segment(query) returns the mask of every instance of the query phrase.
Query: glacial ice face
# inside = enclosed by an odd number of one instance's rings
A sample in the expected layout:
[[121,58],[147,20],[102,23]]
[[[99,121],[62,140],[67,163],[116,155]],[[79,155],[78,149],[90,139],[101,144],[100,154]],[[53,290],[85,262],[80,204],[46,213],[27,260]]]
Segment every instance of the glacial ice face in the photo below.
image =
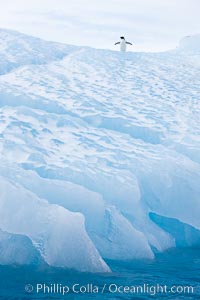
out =
[[[17,204],[14,197],[10,197],[14,189],[26,202],[31,204],[26,207],[26,213],[30,213],[33,204],[37,218],[33,220],[34,236],[28,223],[24,224],[23,231],[15,232],[9,220],[6,224],[0,222],[0,228],[9,232],[27,235],[49,264],[71,267],[81,270],[108,270],[101,257],[113,259],[153,258],[155,251],[163,251],[169,247],[196,245],[200,229],[200,192],[200,142],[199,137],[200,93],[198,37],[194,37],[194,42],[187,41],[187,45],[181,42],[181,48],[163,53],[123,53],[50,43],[14,32],[0,30],[0,50],[1,73],[0,80],[0,151],[3,162],[0,167],[0,173],[5,181],[11,183],[7,192],[10,202],[6,213],[12,214],[12,201],[21,208],[19,196]],[[83,248],[87,251],[75,258],[72,246],[68,258],[65,254],[68,250],[69,244],[64,242],[62,226],[65,226],[69,240],[78,245],[79,232],[84,232]],[[40,242],[41,231],[37,232],[38,224],[44,224],[46,229]],[[48,239],[49,231],[53,242],[55,238],[59,243],[57,249]],[[40,214],[45,202],[49,213]],[[189,239],[181,237],[184,230],[189,231]],[[194,50],[194,44],[196,51],[187,51],[189,45]],[[0,212],[3,218],[5,212],[5,206]],[[178,224],[178,232],[173,228],[174,224]],[[69,220],[74,220],[71,227]],[[86,253],[92,257],[88,259]]]
[[0,230],[0,264],[5,265],[38,265],[45,265],[44,259],[41,256],[39,252],[34,246],[32,242],[27,236],[16,234],[11,234],[7,232]]
[[[101,272],[110,271],[106,264],[101,258],[87,234],[84,227],[84,217],[79,213],[72,213],[60,206],[56,205],[50,205],[47,201],[39,199],[33,194],[13,182],[10,182],[0,177],[0,227],[1,229],[10,233],[24,235],[30,238],[38,251],[48,264],[57,267],[66,267],[83,271]],[[16,247],[18,247],[18,243],[16,241]],[[26,263],[26,258],[24,258],[24,263]]]
[[102,226],[103,230],[102,236],[93,234],[93,239],[96,245],[100,250],[103,257],[110,259],[114,259],[118,260],[138,258],[140,259],[144,258],[148,258],[150,259],[154,257],[153,253],[148,242],[143,233],[135,229],[132,225],[116,208],[111,206],[107,208],[105,215],[104,222]]
[[75,212],[80,212],[84,215],[86,220],[85,223],[87,231],[89,235],[104,258],[116,258],[120,259],[136,258],[153,258],[153,253],[144,235],[133,228],[126,218],[125,219],[115,207],[106,207],[106,204],[103,199],[99,194],[92,192],[81,186],[67,181],[49,179],[40,177],[32,171],[26,171],[22,170],[16,166],[12,168],[6,164],[0,167],[1,174],[9,180],[13,181],[29,191],[36,193],[38,197],[47,199],[51,203],[56,203],[63,207]]
[[160,215],[154,213],[150,213],[150,218],[157,224],[162,228],[174,236],[177,248],[178,247],[199,247],[200,245],[200,230],[198,230],[194,227],[190,225],[186,224],[183,223],[176,219],[164,217]]

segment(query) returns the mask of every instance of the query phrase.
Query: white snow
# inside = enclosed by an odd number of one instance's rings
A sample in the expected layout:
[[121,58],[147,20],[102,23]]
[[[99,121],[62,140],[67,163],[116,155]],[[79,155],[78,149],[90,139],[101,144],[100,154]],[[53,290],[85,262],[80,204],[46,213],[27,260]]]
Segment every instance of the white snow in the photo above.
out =
[[[0,139],[1,167],[0,229],[11,234],[20,234],[28,237],[47,263],[56,266],[63,266],[83,271],[109,271],[103,258],[123,260],[137,258],[153,258],[155,251],[162,251],[171,247],[188,245],[188,241],[181,236],[185,228],[191,228],[190,246],[195,244],[200,230],[200,164],[200,141],[199,137],[200,127],[199,117],[200,113],[200,67],[199,63],[200,53],[199,35],[183,39],[176,50],[160,53],[124,53],[80,47],[76,47],[44,41],[7,30],[0,30]],[[174,233],[173,226],[178,221],[180,231]]]

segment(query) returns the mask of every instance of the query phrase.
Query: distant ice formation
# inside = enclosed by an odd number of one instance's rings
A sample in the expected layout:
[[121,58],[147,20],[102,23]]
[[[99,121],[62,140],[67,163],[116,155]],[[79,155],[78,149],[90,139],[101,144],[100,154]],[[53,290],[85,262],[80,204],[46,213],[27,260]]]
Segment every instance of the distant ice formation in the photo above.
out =
[[200,34],[196,34],[198,35],[187,36],[183,38],[180,42],[179,46],[179,50],[182,50],[184,52],[191,52],[192,54],[196,54],[196,53],[200,54]]

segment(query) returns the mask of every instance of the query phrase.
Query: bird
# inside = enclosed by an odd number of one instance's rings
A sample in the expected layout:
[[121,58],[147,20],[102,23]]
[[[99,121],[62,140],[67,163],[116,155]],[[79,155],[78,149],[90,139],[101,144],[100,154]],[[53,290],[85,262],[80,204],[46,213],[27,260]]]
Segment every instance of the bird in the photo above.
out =
[[115,45],[121,44],[120,45],[120,51],[125,52],[127,48],[127,44],[130,45],[132,45],[132,43],[126,41],[125,38],[126,37],[121,36],[120,38],[120,42],[116,42]]

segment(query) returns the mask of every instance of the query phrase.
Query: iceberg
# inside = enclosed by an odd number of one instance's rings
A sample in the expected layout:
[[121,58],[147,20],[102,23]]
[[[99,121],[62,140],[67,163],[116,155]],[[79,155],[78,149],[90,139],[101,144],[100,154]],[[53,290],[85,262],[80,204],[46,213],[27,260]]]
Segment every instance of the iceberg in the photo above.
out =
[[[199,57],[200,53],[199,35],[183,38],[177,49],[159,53],[125,53],[74,46],[45,41],[16,32],[2,29],[0,33],[0,153],[1,157],[0,176],[0,225],[1,235],[10,234],[16,242],[16,250],[19,245],[17,239],[24,239],[24,248],[39,254],[42,260],[49,265],[69,268],[89,272],[106,272],[110,270],[104,259],[126,260],[137,259],[153,259],[155,253],[174,247],[195,247],[199,245],[200,223],[200,155],[199,124],[200,106]],[[4,252],[3,261],[13,263],[20,260],[9,251],[0,250]],[[14,249],[15,241],[8,246]]]

